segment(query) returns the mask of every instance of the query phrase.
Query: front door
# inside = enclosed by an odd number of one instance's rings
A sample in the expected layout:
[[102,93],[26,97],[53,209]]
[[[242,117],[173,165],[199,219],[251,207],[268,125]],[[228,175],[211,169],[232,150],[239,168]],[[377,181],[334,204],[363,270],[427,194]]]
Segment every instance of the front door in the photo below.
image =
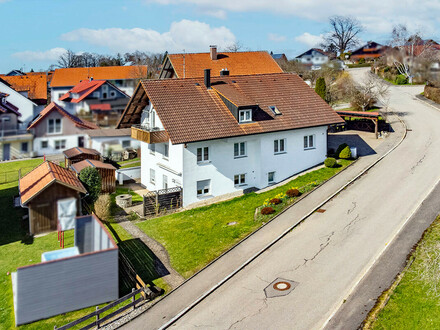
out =
[[84,147],[84,138],[83,136],[79,136],[78,139],[78,147]]
[[3,160],[9,160],[10,158],[10,144],[8,143],[4,144],[3,145]]

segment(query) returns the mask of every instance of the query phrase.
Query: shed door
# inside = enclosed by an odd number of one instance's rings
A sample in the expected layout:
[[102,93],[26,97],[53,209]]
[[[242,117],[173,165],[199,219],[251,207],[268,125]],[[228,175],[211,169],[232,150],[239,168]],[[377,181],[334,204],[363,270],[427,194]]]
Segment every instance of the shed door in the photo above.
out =
[[30,218],[31,222],[31,229],[33,234],[36,234],[53,230],[57,230],[57,219],[56,204],[53,205],[48,203],[38,205],[34,206],[31,210],[31,214]]

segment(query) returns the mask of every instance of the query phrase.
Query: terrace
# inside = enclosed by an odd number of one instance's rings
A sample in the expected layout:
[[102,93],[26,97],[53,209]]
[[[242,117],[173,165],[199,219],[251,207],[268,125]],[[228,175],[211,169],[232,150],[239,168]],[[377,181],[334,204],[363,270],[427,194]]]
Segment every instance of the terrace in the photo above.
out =
[[167,142],[169,139],[167,132],[163,129],[155,127],[151,127],[150,125],[143,124],[141,125],[131,125],[131,138],[150,144]]

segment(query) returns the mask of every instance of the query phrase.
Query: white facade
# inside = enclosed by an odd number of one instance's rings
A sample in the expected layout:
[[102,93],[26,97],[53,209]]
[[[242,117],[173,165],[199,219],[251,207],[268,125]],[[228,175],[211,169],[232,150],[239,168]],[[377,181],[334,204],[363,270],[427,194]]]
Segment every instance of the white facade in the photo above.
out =
[[329,61],[329,57],[326,55],[321,53],[321,52],[314,50],[312,50],[297,58],[298,61],[306,65],[311,65],[311,69],[314,70],[319,70],[321,67],[323,65]]
[[85,145],[89,148],[94,149],[98,151],[103,155],[107,155],[106,147],[110,144],[117,144],[121,145],[124,149],[128,147],[135,149],[141,148],[141,142],[137,140],[131,138],[131,136],[109,136],[101,137],[87,136]]
[[35,137],[33,143],[33,149],[37,157],[38,156],[48,155],[55,154],[59,154],[68,149],[79,146],[79,138],[81,137],[86,140],[87,135],[83,134],[77,134],[75,135],[58,135],[51,137],[52,136],[40,137]]

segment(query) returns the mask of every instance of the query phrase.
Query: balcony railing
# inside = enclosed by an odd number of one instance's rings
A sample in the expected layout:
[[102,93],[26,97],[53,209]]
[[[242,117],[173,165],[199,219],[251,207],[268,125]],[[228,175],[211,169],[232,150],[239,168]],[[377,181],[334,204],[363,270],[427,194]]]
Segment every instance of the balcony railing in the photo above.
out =
[[134,139],[151,144],[158,143],[167,142],[169,139],[167,132],[164,130],[156,127],[152,127],[148,125],[133,125],[131,129],[131,137]]
[[5,130],[0,129],[0,140],[4,140],[23,139],[29,139],[29,137],[32,137],[32,133],[31,135],[26,129],[3,129]]

